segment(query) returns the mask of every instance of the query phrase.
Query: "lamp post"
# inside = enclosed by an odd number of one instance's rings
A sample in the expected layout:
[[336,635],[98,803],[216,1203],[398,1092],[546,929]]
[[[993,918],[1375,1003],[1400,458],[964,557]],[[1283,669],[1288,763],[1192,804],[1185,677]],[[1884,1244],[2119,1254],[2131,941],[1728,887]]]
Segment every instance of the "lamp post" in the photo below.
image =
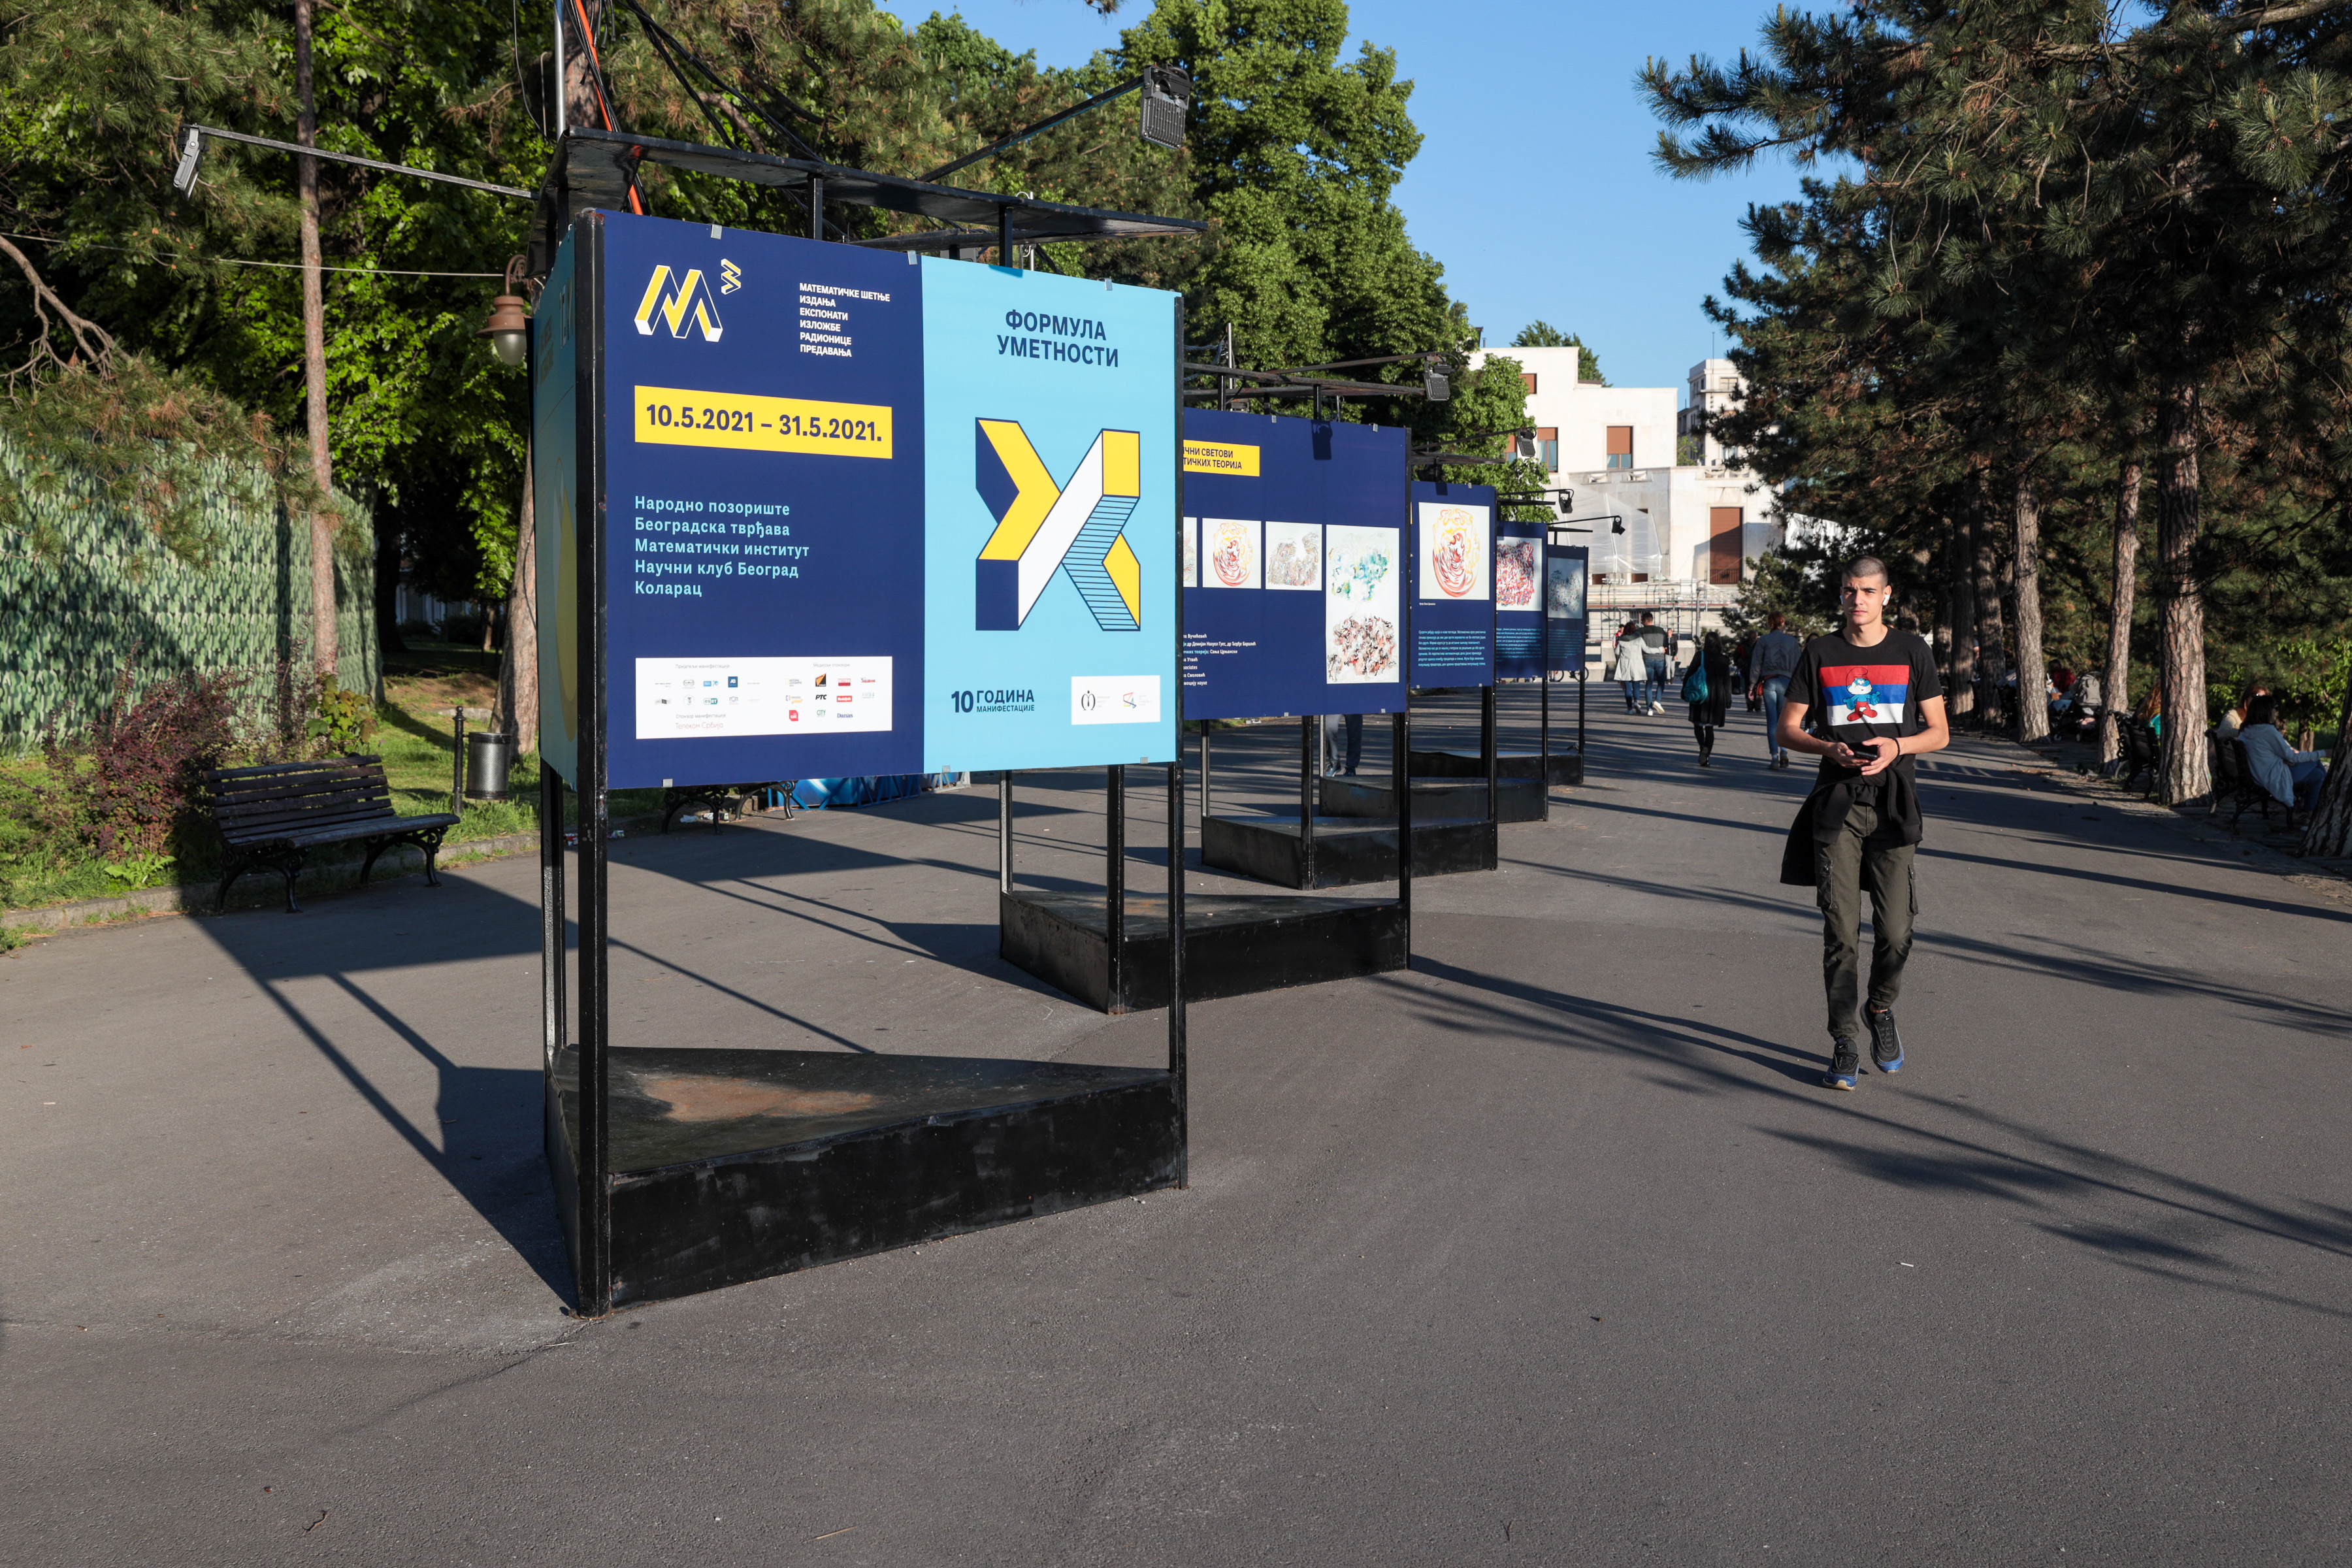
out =
[[[506,644],[500,664],[499,695],[493,721],[512,746],[512,756],[535,748],[538,698],[536,672],[537,626],[535,511],[531,446],[527,424],[522,491],[518,531],[515,572],[508,606]],[[503,366],[519,369],[528,363],[530,323],[524,294],[527,257],[511,258],[506,268],[506,292],[495,297],[489,315],[475,334],[487,340],[493,357]]]

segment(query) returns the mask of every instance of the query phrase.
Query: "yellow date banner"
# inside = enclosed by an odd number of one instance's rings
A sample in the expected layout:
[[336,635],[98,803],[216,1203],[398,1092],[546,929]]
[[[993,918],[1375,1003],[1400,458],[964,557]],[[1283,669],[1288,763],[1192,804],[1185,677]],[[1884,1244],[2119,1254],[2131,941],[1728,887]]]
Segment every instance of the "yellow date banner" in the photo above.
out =
[[639,385],[635,390],[635,433],[637,442],[888,459],[893,456],[892,407]]

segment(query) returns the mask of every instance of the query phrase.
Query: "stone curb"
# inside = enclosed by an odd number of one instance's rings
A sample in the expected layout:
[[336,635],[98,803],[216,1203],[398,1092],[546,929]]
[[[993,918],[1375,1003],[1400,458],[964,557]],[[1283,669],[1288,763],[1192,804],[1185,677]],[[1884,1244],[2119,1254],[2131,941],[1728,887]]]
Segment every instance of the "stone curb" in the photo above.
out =
[[[209,882],[137,890],[126,894],[26,909],[0,910],[0,929],[14,933],[58,932],[141,916],[213,913],[218,883]],[[445,846],[437,863],[442,870],[538,849],[540,835],[530,831]],[[307,866],[296,878],[297,897],[360,891],[352,879],[357,862]],[[241,878],[229,901],[230,911],[277,906],[282,896],[282,881],[264,869]],[[414,846],[401,845],[380,857],[370,888],[390,879],[422,875],[424,853]],[[631,836],[656,831],[662,823],[659,816],[643,816],[614,822],[615,829]]]

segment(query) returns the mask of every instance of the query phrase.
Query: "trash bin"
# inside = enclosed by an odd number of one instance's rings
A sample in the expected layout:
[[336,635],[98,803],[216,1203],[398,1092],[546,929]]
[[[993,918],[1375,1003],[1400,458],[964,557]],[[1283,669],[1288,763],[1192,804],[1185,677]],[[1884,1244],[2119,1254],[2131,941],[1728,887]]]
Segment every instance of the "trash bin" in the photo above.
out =
[[502,800],[509,798],[509,779],[514,757],[515,737],[487,731],[476,731],[467,734],[467,782],[464,793],[468,799]]

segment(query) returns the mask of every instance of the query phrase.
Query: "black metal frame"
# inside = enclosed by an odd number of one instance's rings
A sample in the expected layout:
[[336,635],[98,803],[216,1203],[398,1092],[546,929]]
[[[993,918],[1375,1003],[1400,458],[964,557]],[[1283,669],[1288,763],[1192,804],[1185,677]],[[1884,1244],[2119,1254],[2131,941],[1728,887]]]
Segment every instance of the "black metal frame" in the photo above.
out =
[[[577,489],[580,705],[577,753],[578,994],[576,1136],[565,1110],[557,1066],[570,1038],[562,798],[565,784],[552,767],[542,765],[541,812],[542,989],[545,1132],[551,1151],[561,1139],[575,1178],[570,1191],[557,1194],[572,1237],[580,1311],[588,1317],[607,1314],[614,1300],[609,942],[609,815],[605,650],[606,456],[603,440],[607,390],[603,347],[606,280],[602,246],[585,243],[577,248],[573,286],[580,333],[575,353],[575,448],[581,467]],[[1178,756],[1168,764],[1170,800],[1169,1076],[1173,1120],[1175,1186],[1188,1184],[1188,1144],[1183,795],[1180,718]],[[1123,812],[1116,812],[1111,867],[1114,937],[1124,920]],[[1010,774],[1000,784],[1000,879],[1008,889],[1011,876]],[[1182,475],[1181,368],[1173,384],[1176,500],[1171,516],[1181,515]],[[1181,648],[1181,592],[1178,589],[1171,646]],[[1182,305],[1173,309],[1177,361],[1182,360]],[[1171,529],[1176,579],[1181,582],[1182,533]],[[1114,803],[1123,793],[1124,767],[1111,769]],[[1119,963],[1121,942],[1113,940],[1112,963]]]

